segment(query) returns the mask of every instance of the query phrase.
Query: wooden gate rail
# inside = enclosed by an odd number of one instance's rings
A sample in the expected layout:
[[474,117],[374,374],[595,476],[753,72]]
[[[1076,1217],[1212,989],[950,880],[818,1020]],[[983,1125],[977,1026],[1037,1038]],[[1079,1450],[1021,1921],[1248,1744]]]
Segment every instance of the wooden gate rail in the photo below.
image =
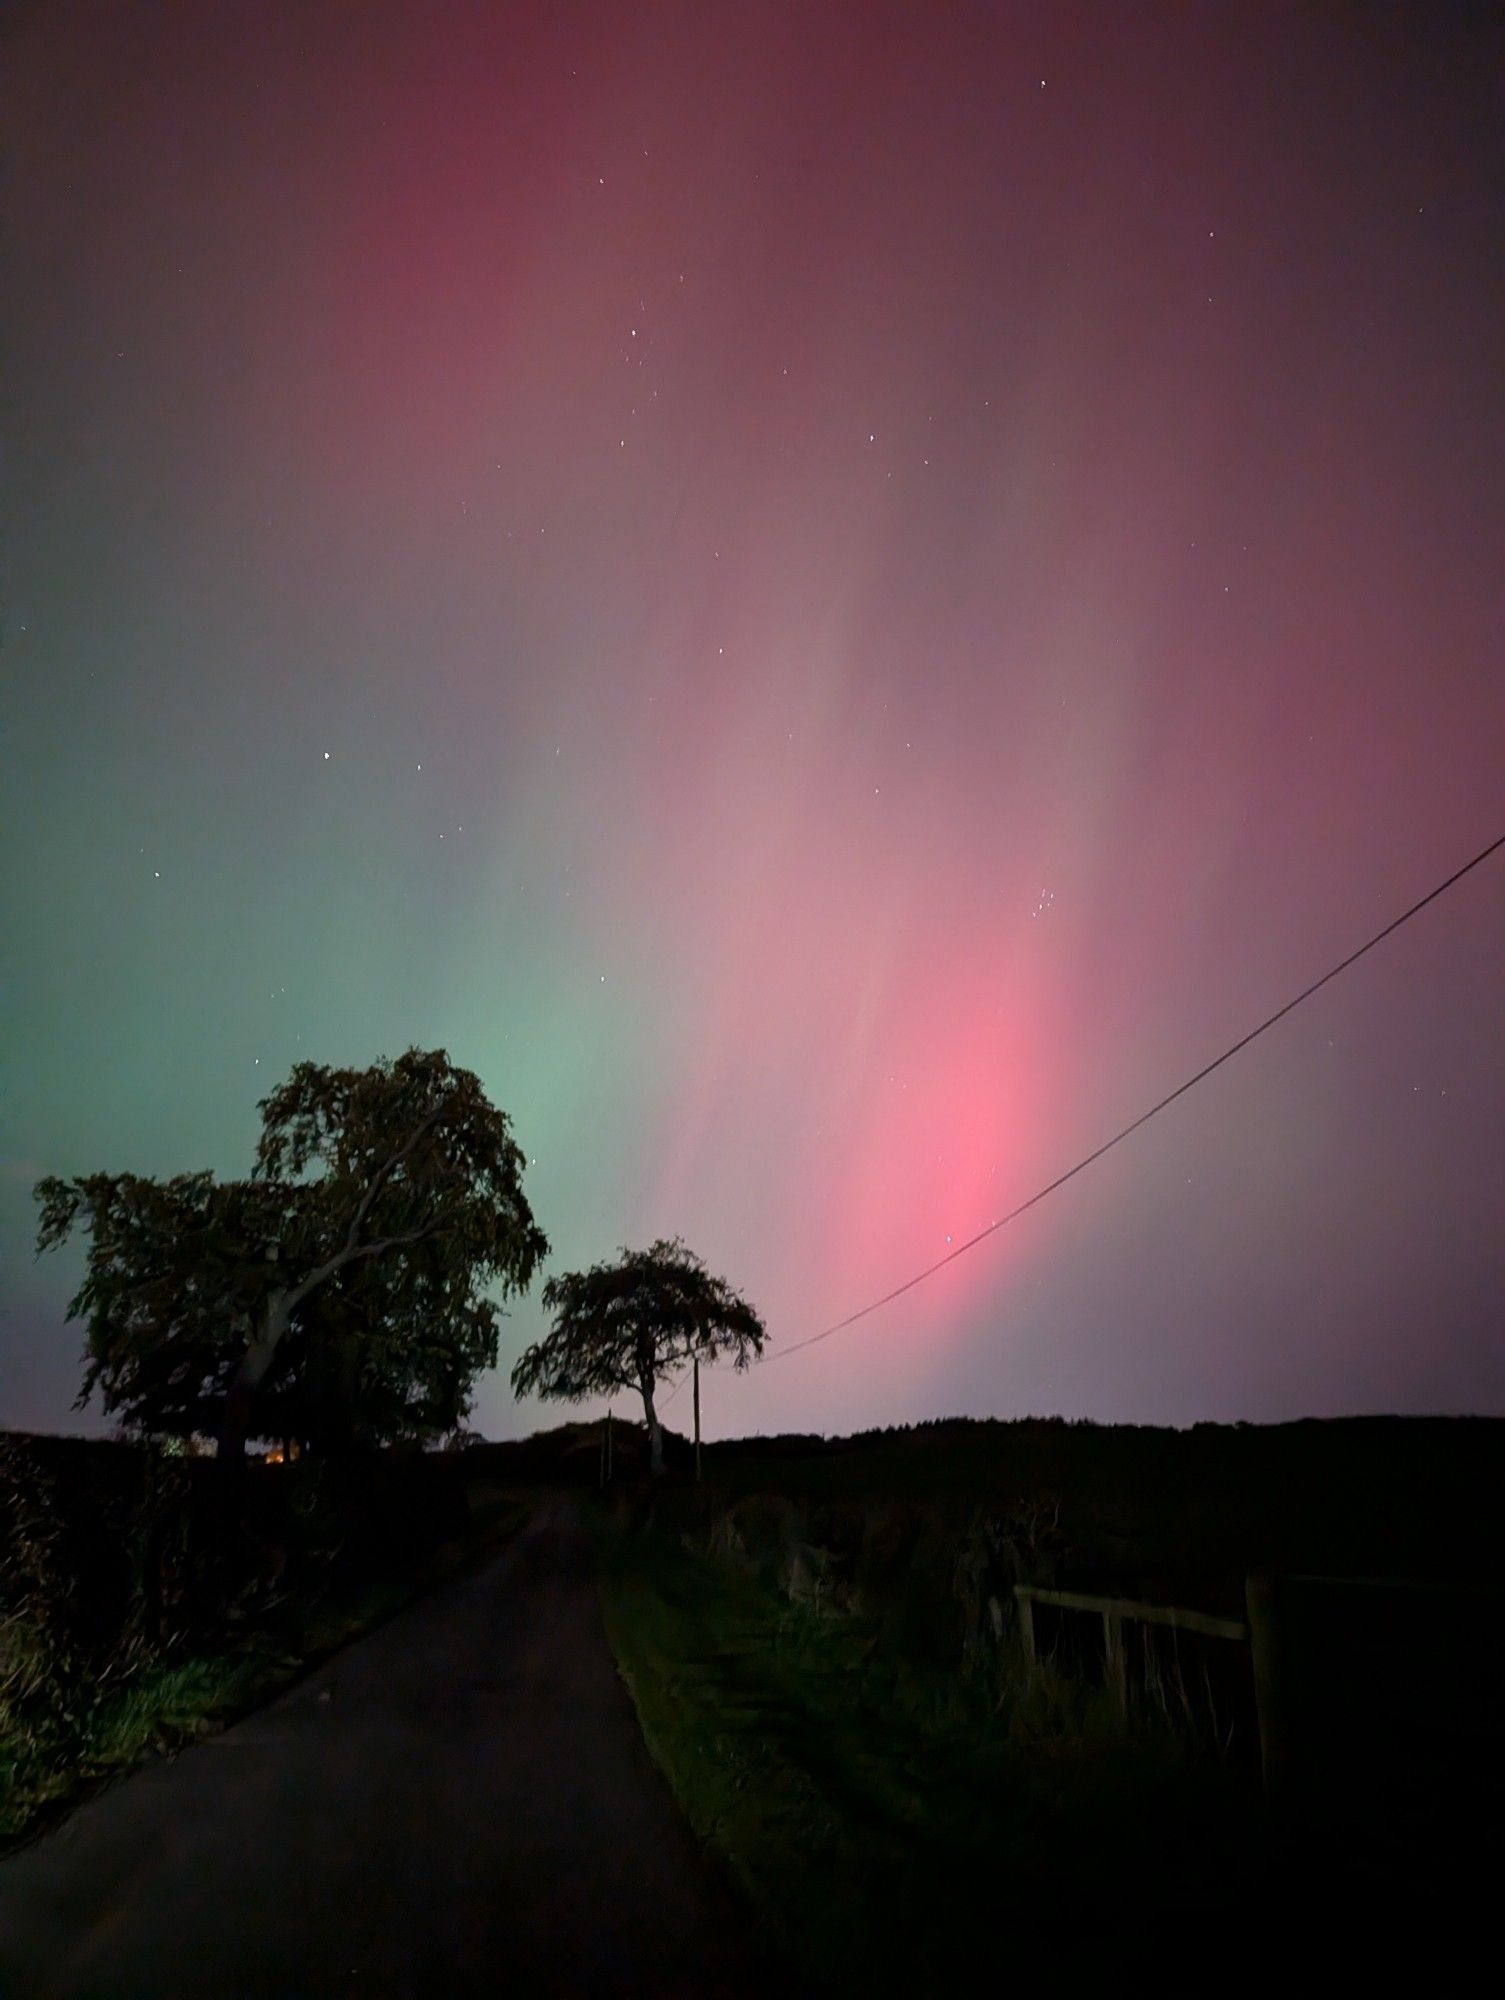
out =
[[1154,1605],[1138,1601],[1020,1584],[1013,1587],[1028,1663],[1035,1665],[1036,1651],[1033,1608],[1036,1603],[1101,1616],[1103,1622],[1105,1678],[1120,1711],[1127,1711],[1128,1699],[1126,1658],[1123,1640],[1123,1623],[1127,1619],[1244,1643],[1251,1639],[1250,1623],[1175,1606]]
[[1249,1644],[1257,1716],[1263,1785],[1267,1797],[1276,1802],[1288,1791],[1293,1756],[1288,1682],[1291,1665],[1286,1656],[1280,1590],[1286,1586],[1445,1594],[1498,1603],[1499,1588],[1413,1579],[1251,1574],[1245,1580],[1246,1619],[1240,1620],[1177,1607],[1022,1584],[1013,1587],[1026,1654],[1032,1667],[1037,1659],[1033,1606],[1042,1604],[1102,1617],[1106,1680],[1120,1709],[1127,1710],[1128,1694],[1123,1625],[1126,1618]]
[[1027,1607],[1034,1602],[1113,1617],[1169,1626],[1210,1636],[1246,1642],[1250,1636],[1247,1621],[1218,1616],[1180,1607],[1153,1605],[1137,1601],[1017,1584],[1013,1590],[1021,1608],[1021,1622],[1027,1625],[1027,1644],[1032,1632],[1032,1617]]

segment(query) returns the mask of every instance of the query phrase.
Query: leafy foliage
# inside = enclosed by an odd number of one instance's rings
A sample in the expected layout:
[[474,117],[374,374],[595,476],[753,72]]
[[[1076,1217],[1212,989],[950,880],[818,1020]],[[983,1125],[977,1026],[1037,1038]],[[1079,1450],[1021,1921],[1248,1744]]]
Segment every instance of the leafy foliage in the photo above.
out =
[[102,1457],[97,1461],[119,1475],[90,1482],[60,1476],[61,1469],[17,1440],[0,1436],[0,1795],[11,1764],[67,1760],[70,1744],[87,1731],[103,1703],[136,1678],[150,1662],[173,1656],[207,1618],[222,1618],[224,1586],[204,1547],[196,1541],[187,1466],[142,1454]]
[[225,1183],[202,1171],[160,1182],[125,1173],[39,1182],[39,1251],[53,1248],[81,1225],[91,1236],[87,1270],[69,1313],[87,1323],[87,1369],[79,1404],[93,1395],[135,1430],[178,1435],[218,1430],[234,1453],[247,1435],[316,1437],[322,1442],[444,1433],[461,1423],[476,1375],[496,1362],[500,1309],[487,1287],[505,1296],[525,1288],[549,1248],[522,1189],[523,1158],[505,1113],[489,1102],[475,1074],[454,1067],[445,1052],[413,1051],[358,1071],[304,1063],[259,1106],[264,1124],[251,1176]]
[[92,1238],[84,1278],[67,1310],[87,1324],[86,1370],[77,1408],[97,1392],[105,1410],[141,1428],[181,1435],[217,1427],[217,1412],[249,1327],[263,1306],[275,1273],[275,1244],[291,1221],[292,1198],[285,1188],[246,1181],[218,1184],[210,1173],[198,1172],[159,1182],[131,1174],[98,1173],[66,1181],[55,1176],[38,1183],[40,1253],[58,1245],[80,1224]]
[[260,1435],[297,1439],[314,1452],[327,1453],[418,1438],[451,1437],[462,1429],[475,1379],[496,1363],[500,1313],[488,1300],[447,1305],[418,1282],[404,1298],[383,1282],[374,1287],[337,1277],[304,1303],[259,1391],[257,1428]]

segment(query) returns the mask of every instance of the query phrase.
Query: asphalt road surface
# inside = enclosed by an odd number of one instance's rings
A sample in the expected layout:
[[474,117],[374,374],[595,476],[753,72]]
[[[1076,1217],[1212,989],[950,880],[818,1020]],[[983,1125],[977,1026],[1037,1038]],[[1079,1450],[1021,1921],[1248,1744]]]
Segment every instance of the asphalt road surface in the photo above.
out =
[[86,1803],[50,1836],[0,1865],[0,1994],[7,2000],[323,2000],[323,1996],[619,1995],[732,1996],[751,1990],[743,1929],[648,1756],[606,1643],[584,1533],[563,1502],[534,1520],[506,1550],[336,1656],[271,1706]]

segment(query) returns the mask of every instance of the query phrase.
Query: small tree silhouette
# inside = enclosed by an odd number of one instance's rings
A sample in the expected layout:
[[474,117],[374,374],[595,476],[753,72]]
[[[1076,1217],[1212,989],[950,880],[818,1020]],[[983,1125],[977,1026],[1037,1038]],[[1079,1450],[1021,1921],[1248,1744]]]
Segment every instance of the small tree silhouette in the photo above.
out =
[[655,1406],[654,1388],[666,1373],[695,1359],[708,1363],[730,1354],[738,1371],[762,1354],[766,1335],[758,1313],[678,1239],[657,1241],[645,1251],[622,1250],[617,1260],[551,1279],[543,1289],[543,1303],[555,1316],[551,1332],[524,1352],[512,1371],[513,1392],[573,1402],[627,1388],[642,1396],[650,1443],[653,1475],[662,1473],[662,1429]]

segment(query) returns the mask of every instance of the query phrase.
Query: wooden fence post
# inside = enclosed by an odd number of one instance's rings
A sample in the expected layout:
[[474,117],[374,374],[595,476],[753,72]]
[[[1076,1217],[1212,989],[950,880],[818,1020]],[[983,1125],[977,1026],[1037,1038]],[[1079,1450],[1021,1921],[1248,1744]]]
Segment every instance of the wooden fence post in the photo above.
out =
[[1122,1618],[1117,1612],[1109,1611],[1103,1614],[1105,1653],[1105,1680],[1113,1696],[1116,1707],[1121,1715],[1127,1713],[1127,1673]]
[[1268,1573],[1246,1577],[1246,1603],[1260,1739],[1263,1787],[1267,1800],[1278,1800],[1288,1789],[1290,1760],[1288,1694],[1281,1627],[1278,1580]]
[[693,1396],[694,1418],[695,1468],[696,1481],[700,1482],[702,1475],[702,1462],[699,1365],[698,1356],[693,1359]]
[[1036,1651],[1032,1601],[1028,1595],[1016,1586],[1016,1602],[1021,1633],[1028,1665],[1032,1669],[1036,1663]]

